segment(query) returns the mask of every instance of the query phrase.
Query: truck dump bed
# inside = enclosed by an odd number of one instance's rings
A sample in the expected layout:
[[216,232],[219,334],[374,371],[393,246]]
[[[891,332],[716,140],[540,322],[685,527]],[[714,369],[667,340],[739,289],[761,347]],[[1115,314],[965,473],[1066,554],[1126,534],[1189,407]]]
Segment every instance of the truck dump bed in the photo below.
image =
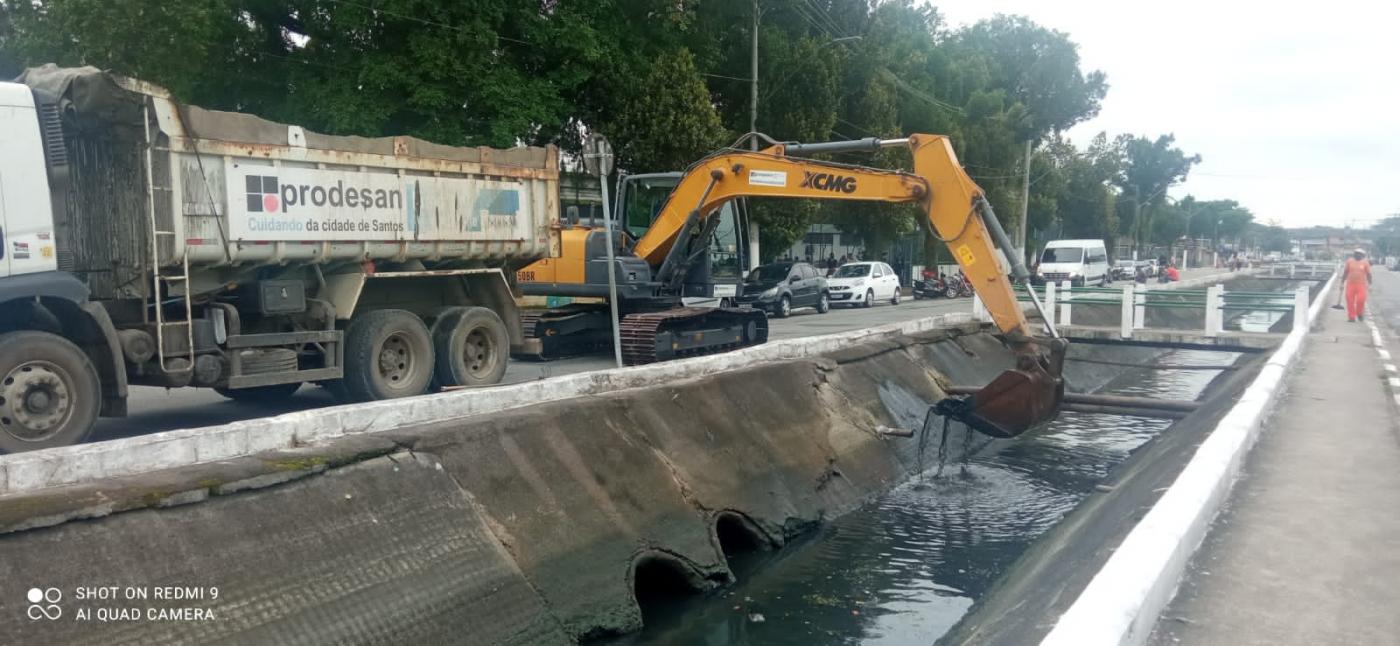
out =
[[59,268],[87,275],[96,297],[134,296],[144,291],[149,267],[180,265],[187,257],[191,267],[422,260],[428,268],[517,265],[558,254],[558,151],[553,147],[521,147],[505,150],[443,146],[407,136],[374,138],[324,135],[246,114],[208,110],[175,102],[164,89],[90,68],[59,68],[51,65],[26,71],[19,80],[42,94],[61,99],[63,132],[47,127],[45,136],[64,138],[69,178],[62,212],[56,215]]

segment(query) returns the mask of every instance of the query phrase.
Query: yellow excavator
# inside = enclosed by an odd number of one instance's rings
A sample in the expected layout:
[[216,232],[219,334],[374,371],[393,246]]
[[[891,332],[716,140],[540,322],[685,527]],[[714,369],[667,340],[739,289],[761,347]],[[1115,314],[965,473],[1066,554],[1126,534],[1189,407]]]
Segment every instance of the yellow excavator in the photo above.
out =
[[[661,183],[665,191],[651,190],[653,210],[646,209],[647,181],[623,182],[618,201],[622,224],[609,242],[599,222],[566,222],[560,257],[538,261],[518,271],[517,282],[526,295],[590,296],[608,299],[607,244],[614,247],[614,269],[624,361],[630,365],[724,351],[765,342],[768,324],[764,312],[743,307],[685,307],[685,297],[719,296],[725,306],[743,284],[735,280],[732,287],[715,277],[714,242],[721,224],[741,230],[743,198],[760,197],[874,201],[919,204],[934,235],[948,246],[1016,356],[1017,364],[972,395],[939,401],[937,410],[991,436],[1012,437],[1054,418],[1063,398],[1062,364],[1067,343],[1047,324],[1048,337],[1039,335],[1025,317],[1009,277],[1002,270],[995,251],[1000,248],[1010,262],[1015,280],[1026,281],[1028,274],[979,187],[963,172],[947,136],[918,134],[905,138],[783,144],[754,133],[768,143],[762,150],[723,149],[700,160],[682,174],[633,176]],[[605,343],[612,333],[607,302],[538,311],[524,316],[525,337],[538,354],[547,355]],[[812,155],[869,151],[905,145],[913,156],[913,173],[810,159]],[[629,227],[634,210],[650,215],[644,231]],[[1042,308],[1031,289],[1035,309]]]

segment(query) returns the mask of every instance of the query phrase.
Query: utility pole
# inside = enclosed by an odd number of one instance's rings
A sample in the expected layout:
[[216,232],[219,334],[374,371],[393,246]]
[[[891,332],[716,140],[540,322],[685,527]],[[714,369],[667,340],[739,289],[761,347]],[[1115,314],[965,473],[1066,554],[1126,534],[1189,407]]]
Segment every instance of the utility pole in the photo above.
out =
[[[751,150],[758,151],[758,139],[752,134],[757,132],[758,102],[759,98],[758,87],[758,61],[759,23],[760,13],[758,0],[752,0],[752,28],[751,65],[751,88],[750,135]],[[759,229],[757,222],[750,217],[748,224],[748,232],[749,260],[747,269],[752,270],[759,265],[760,250]]]
[[1026,244],[1028,224],[1028,211],[1032,145],[1031,141],[1027,140],[1025,146],[1023,186],[1023,197],[1021,205],[1020,222],[1017,233],[1016,251],[1020,255],[1022,262],[1026,262]]

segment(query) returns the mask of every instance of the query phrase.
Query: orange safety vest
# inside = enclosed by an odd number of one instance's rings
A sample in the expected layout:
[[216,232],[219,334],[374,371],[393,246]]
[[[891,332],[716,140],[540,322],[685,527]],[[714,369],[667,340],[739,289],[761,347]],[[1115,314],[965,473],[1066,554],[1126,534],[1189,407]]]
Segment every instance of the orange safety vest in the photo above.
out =
[[1354,258],[1349,258],[1346,263],[1346,279],[1349,284],[1367,284],[1367,278],[1370,273],[1371,264],[1367,259],[1357,260]]

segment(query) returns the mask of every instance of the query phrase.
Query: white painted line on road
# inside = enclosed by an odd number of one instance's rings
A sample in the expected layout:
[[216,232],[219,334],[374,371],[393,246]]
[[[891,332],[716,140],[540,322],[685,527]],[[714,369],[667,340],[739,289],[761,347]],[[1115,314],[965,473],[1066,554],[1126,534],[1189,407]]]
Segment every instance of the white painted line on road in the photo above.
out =
[[1385,369],[1389,374],[1387,381],[1397,405],[1400,406],[1400,377],[1396,376],[1397,372],[1396,365],[1389,362],[1392,354],[1384,347],[1384,340],[1379,326],[1374,319],[1366,319],[1366,323],[1371,330],[1374,343]]

